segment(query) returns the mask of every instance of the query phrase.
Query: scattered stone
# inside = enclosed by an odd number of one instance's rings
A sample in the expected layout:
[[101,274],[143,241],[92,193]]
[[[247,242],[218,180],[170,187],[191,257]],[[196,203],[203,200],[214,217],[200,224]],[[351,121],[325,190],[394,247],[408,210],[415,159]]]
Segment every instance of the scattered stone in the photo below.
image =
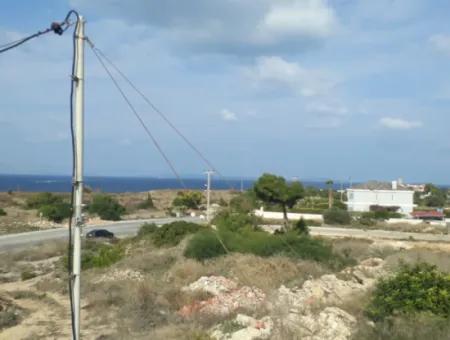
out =
[[227,333],[223,331],[223,325],[214,328],[211,334],[211,337],[218,340],[243,340],[264,339],[268,339],[272,333],[273,325],[273,320],[269,317],[265,317],[258,320],[249,316],[241,314],[238,314],[234,320],[234,322],[243,327],[235,331]]
[[352,330],[356,323],[356,319],[351,315],[339,308],[335,307],[327,307],[317,315],[311,314],[300,316],[295,328],[297,329],[298,333],[297,332],[298,337],[304,340],[347,340],[352,334]]
[[232,280],[226,278],[221,276],[203,276],[188,286],[182,288],[182,291],[201,292],[206,292],[216,296],[223,293],[229,292],[237,288],[237,283]]
[[257,288],[245,286],[238,288],[236,282],[220,276],[212,276],[208,277],[203,277],[181,290],[185,291],[206,292],[215,295],[207,300],[197,301],[191,304],[182,307],[178,313],[184,317],[189,317],[195,314],[203,314],[221,316],[225,316],[230,314],[238,309],[255,309],[265,300],[266,296],[263,291]]
[[116,281],[122,281],[127,280],[140,282],[144,280],[143,274],[138,271],[136,271],[128,269],[122,270],[118,269],[114,269],[112,272],[102,275],[99,280],[98,279],[95,283],[107,282]]

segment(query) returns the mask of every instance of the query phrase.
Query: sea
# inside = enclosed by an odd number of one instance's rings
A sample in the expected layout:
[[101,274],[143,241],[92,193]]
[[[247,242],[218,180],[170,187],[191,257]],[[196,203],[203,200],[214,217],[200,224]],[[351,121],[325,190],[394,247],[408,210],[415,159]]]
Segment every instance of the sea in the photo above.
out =
[[[174,178],[134,177],[85,176],[85,185],[94,191],[108,192],[112,193],[127,192],[142,192],[151,190],[172,189],[183,189],[183,187],[178,179]],[[0,192],[12,191],[33,192],[70,192],[72,180],[70,176],[56,175],[22,175],[0,174]],[[211,184],[211,189],[224,189],[245,190],[251,188],[255,180],[250,178],[243,179],[235,178],[223,178],[213,177]],[[203,190],[206,186],[206,178],[182,178],[185,188],[192,189]],[[306,186],[313,186],[319,188],[325,188],[325,181],[301,181]]]

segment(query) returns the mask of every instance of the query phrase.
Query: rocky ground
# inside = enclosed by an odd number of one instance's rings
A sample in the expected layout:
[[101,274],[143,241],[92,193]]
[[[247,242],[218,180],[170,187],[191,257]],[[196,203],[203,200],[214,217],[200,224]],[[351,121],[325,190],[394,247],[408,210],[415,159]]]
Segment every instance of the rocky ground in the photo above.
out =
[[[312,340],[351,339],[361,323],[367,323],[360,313],[368,296],[378,279],[390,274],[400,260],[413,262],[419,259],[438,265],[442,270],[450,271],[450,250],[448,245],[408,242],[335,239],[335,251],[349,254],[358,260],[357,264],[338,271],[333,271],[317,263],[280,257],[264,258],[254,256],[235,254],[200,263],[182,258],[183,244],[173,248],[152,249],[143,243],[135,244],[126,258],[108,268],[83,271],[82,330],[84,339],[232,339],[240,340],[255,339],[307,339]],[[69,302],[67,296],[67,275],[62,264],[65,244],[28,249],[19,253],[3,254],[0,267],[0,339],[70,339]]]

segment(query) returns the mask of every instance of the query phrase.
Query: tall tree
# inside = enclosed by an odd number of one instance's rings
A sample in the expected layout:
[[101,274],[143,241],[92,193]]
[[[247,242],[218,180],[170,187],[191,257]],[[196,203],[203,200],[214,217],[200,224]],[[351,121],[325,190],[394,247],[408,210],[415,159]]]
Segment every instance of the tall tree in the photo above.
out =
[[333,184],[334,182],[330,179],[331,180],[327,180],[326,183],[328,187],[328,206],[330,209],[333,205]]
[[304,197],[304,189],[301,183],[298,181],[287,183],[284,177],[266,173],[259,178],[254,185],[254,191],[257,197],[265,203],[281,205],[283,212],[285,227],[286,229],[288,225],[287,209],[292,208],[299,199]]

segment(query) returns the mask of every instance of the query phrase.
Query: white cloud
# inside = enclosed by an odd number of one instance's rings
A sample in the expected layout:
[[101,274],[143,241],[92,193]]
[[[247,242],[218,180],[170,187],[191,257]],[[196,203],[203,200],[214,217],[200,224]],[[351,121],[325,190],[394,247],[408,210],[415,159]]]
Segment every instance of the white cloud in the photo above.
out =
[[325,37],[331,34],[336,25],[336,18],[332,9],[327,5],[325,1],[319,0],[297,0],[284,2],[280,1],[275,1],[265,16],[259,27],[263,33],[275,36],[298,36]]
[[256,63],[253,67],[247,68],[246,72],[251,78],[257,86],[284,87],[292,91],[296,94],[306,97],[311,97],[323,94],[327,92],[336,85],[336,81],[334,81],[322,71],[305,69],[295,62],[289,62],[278,56],[267,56],[257,58]]
[[160,34],[164,37],[164,41],[176,44],[178,48],[185,45],[190,47],[194,46],[196,52],[200,49],[211,50],[222,53],[247,54],[259,53],[263,51],[279,51],[283,49],[290,52],[302,50],[316,46],[317,42],[322,40],[334,32],[338,21],[333,8],[329,5],[327,0],[226,0],[192,0],[188,1],[170,0],[127,1],[126,6],[122,6],[115,0],[69,0],[72,6],[86,12],[107,17],[115,17],[133,24],[144,24],[152,27],[154,34]]
[[306,110],[309,112],[317,113],[322,115],[339,116],[344,116],[349,114],[349,110],[347,107],[337,104],[330,104],[322,103],[316,102],[318,103],[310,103],[306,106]]
[[228,121],[237,121],[238,119],[236,113],[233,112],[227,109],[222,109],[222,111],[220,113],[222,117],[223,120]]
[[437,51],[450,55],[450,35],[438,34],[431,36],[429,39],[430,42]]
[[391,129],[396,129],[405,130],[410,129],[417,128],[422,126],[422,122],[418,121],[410,121],[398,118],[388,117],[384,117],[380,119],[379,123],[384,127]]

